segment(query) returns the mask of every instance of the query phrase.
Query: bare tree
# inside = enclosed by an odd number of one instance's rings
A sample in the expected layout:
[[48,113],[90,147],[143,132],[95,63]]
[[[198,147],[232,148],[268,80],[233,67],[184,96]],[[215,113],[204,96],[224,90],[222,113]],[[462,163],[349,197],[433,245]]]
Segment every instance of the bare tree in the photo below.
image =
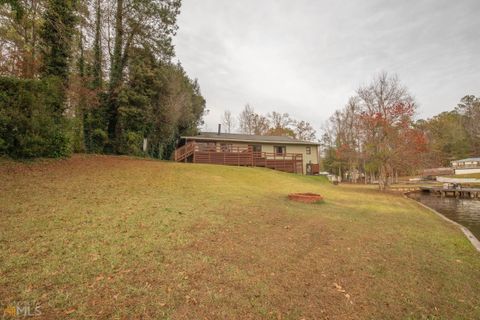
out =
[[279,128],[287,128],[294,124],[294,120],[290,117],[288,113],[282,113],[284,114],[274,111],[268,114],[267,115],[267,116],[270,122],[272,128],[276,129]]
[[333,125],[336,130],[336,137],[337,155],[339,159],[345,166],[345,171],[348,170],[348,179],[353,182],[356,182],[357,178],[357,169],[360,165],[361,149],[361,140],[360,142],[361,132],[359,122],[360,121],[358,99],[357,97],[351,97],[345,107],[341,111],[337,111],[331,119]]
[[426,148],[426,141],[425,136],[413,123],[416,106],[413,98],[395,76],[388,76],[386,72],[378,74],[369,85],[361,87],[357,90],[357,95],[351,98],[343,109],[336,111],[331,118],[323,136],[323,142],[325,146],[325,157],[324,164],[330,171],[338,171],[339,176],[344,176],[348,173],[347,177],[354,183],[362,170],[366,179],[369,172],[372,180],[378,178],[380,189],[385,189],[393,180],[399,172],[407,173],[418,167]]
[[464,126],[466,131],[470,137],[472,148],[472,155],[475,156],[480,155],[480,97],[476,97],[473,95],[468,95],[462,98],[456,109],[463,116],[463,120]]
[[38,58],[40,46],[39,32],[43,21],[42,16],[45,10],[46,5],[45,1],[34,1],[30,0],[12,1],[6,1],[13,7],[1,5],[5,2],[0,0],[0,75],[4,76],[14,76],[24,78],[35,78],[38,74],[40,63]]
[[254,121],[255,113],[253,108],[247,103],[242,111],[239,116],[238,120],[241,133],[249,134],[253,134],[254,132]]
[[300,140],[309,141],[314,141],[316,138],[316,132],[313,128],[310,123],[302,120],[303,121],[295,121],[295,125],[294,129],[295,137]]
[[274,111],[267,114],[269,124],[269,128],[267,132],[268,135],[279,136],[288,136],[295,137],[295,133],[292,126],[295,122],[289,115],[288,113],[281,113]]
[[407,137],[409,137],[409,130],[416,108],[413,97],[408,92],[407,88],[401,84],[396,76],[388,76],[387,72],[382,72],[374,78],[371,84],[365,87],[359,88],[357,92],[359,100],[361,123],[365,139],[365,150],[370,159],[371,163],[375,164],[379,177],[379,183],[380,189],[384,189],[389,184],[389,177],[393,177],[394,166],[398,166],[402,161],[402,155],[404,148],[398,148]]
[[270,123],[268,119],[264,116],[259,114],[254,113],[253,118],[252,124],[253,126],[253,134],[258,135],[266,135],[268,132],[270,128]]
[[223,115],[222,118],[222,122],[224,129],[226,133],[231,133],[232,131],[235,127],[235,120],[231,112],[232,111],[226,110]]

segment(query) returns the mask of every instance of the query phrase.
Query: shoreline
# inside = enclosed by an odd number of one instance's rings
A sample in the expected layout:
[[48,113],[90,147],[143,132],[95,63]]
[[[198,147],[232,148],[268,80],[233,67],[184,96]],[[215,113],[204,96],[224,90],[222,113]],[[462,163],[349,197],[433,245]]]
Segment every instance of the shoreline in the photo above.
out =
[[408,198],[408,194],[409,194],[417,191],[411,191],[403,193],[404,198],[413,201],[417,204],[418,204],[424,208],[425,208],[439,216],[446,221],[447,221],[457,226],[463,232],[466,237],[477,251],[480,252],[480,240],[476,238],[476,237],[469,229],[457,222],[445,216],[439,212],[432,208],[416,200],[409,197]]

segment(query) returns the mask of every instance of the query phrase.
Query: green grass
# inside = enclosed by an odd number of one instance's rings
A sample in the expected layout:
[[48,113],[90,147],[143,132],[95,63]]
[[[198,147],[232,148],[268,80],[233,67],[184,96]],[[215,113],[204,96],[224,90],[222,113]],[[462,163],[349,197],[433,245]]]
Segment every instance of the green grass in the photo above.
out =
[[[67,160],[18,163],[3,161],[0,165],[0,250],[0,303],[2,307],[17,301],[40,301],[44,319],[256,319],[260,318],[273,319],[471,319],[480,318],[478,299],[480,292],[480,255],[458,229],[412,201],[393,194],[384,194],[362,186],[332,186],[322,178],[298,176],[265,169],[168,163],[119,157],[76,156]],[[326,198],[321,204],[303,204],[289,201],[286,196],[292,192],[318,192]]]

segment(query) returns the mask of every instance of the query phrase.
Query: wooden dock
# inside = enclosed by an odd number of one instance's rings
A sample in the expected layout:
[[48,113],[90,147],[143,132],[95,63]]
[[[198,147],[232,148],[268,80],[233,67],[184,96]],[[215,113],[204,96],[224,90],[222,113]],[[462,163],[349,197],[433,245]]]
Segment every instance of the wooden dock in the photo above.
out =
[[469,199],[475,198],[480,199],[480,188],[453,188],[433,187],[420,187],[421,192],[429,192],[438,195],[442,197],[446,197],[467,198],[471,198]]
[[392,192],[405,193],[413,192],[417,191],[421,191],[420,187],[418,186],[413,185],[411,186],[389,186],[389,188],[388,190]]

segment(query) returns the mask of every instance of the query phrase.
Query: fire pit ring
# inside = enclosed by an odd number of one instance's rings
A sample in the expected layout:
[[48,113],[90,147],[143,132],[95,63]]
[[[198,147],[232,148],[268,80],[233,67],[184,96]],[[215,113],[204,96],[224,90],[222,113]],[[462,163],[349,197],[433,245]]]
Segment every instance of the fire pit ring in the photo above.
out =
[[293,193],[288,195],[288,198],[293,201],[301,202],[306,203],[312,203],[319,202],[323,200],[323,198],[320,194],[310,193]]

